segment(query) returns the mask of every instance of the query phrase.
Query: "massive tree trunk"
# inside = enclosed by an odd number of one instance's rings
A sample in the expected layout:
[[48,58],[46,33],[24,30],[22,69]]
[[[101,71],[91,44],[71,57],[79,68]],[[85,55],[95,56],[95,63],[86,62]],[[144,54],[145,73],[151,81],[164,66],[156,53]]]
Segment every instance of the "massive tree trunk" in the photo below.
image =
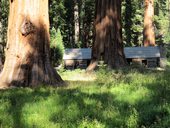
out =
[[155,39],[154,28],[153,24],[154,10],[154,0],[145,0],[145,4],[144,2],[145,6],[144,19],[144,46],[155,46]]
[[122,33],[121,18],[121,0],[96,0],[96,10],[95,29],[95,39],[92,50],[92,59],[91,63],[87,69],[88,70],[93,70],[96,66],[99,60],[102,58],[109,68],[120,67],[122,67],[126,65],[126,61],[123,49]]
[[0,87],[19,86],[35,86],[41,84],[58,85],[56,84],[62,83],[62,79],[55,71],[52,67],[50,63],[49,56],[49,27],[48,4],[48,0],[10,0],[10,10],[8,26],[8,37],[6,49],[6,58],[3,70],[0,76]]

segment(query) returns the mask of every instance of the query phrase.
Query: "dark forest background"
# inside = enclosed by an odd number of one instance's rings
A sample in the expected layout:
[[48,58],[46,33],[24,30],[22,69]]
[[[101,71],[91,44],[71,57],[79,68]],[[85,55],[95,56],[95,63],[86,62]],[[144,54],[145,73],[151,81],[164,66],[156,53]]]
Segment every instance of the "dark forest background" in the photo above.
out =
[[[49,9],[51,40],[51,46],[52,58],[57,58],[60,60],[62,59],[62,55],[64,48],[74,48],[87,47],[91,47],[93,42],[94,36],[94,29],[95,7],[95,0],[49,0]],[[122,0],[122,18],[123,40],[124,46],[143,46],[143,31],[144,3],[139,0]],[[153,21],[154,27],[156,40],[156,44],[159,45],[163,43],[166,44],[170,43],[170,4],[169,0],[155,0],[154,3],[154,23]],[[0,2],[1,6],[0,11],[0,54],[3,58],[4,54],[5,45],[7,41],[7,35],[8,11],[9,4],[7,0],[1,0]],[[75,30],[77,26],[79,29],[79,33],[75,36]],[[74,22],[78,22],[79,23],[76,27]],[[78,41],[75,41],[76,36],[78,36]],[[76,20],[75,13],[79,14],[78,15]]]

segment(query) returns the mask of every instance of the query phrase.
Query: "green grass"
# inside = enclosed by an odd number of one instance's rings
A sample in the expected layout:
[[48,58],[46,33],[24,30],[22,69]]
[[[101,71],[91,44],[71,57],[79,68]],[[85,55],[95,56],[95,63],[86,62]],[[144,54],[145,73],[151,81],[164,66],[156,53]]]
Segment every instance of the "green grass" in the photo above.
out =
[[0,128],[166,128],[170,127],[170,70],[163,71],[153,70],[149,70],[141,68],[126,68],[124,69],[109,71],[105,69],[101,69],[94,73],[86,73],[82,70],[64,71],[59,73],[68,84],[68,87],[63,87],[55,88],[47,86],[38,87],[33,89],[29,88],[18,88],[0,91]]

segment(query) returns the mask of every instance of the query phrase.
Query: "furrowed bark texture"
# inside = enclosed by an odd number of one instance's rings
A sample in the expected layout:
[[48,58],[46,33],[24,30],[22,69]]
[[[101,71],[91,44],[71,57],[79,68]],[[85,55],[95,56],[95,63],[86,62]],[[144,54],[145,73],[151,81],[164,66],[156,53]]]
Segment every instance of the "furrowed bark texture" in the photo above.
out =
[[35,86],[41,84],[57,85],[58,83],[62,83],[61,77],[57,74],[53,68],[50,63],[49,56],[49,28],[48,5],[48,0],[10,0],[10,11],[8,25],[8,39],[6,49],[6,58],[3,70],[0,76],[0,87],[19,86]]
[[154,10],[154,0],[145,0],[145,5],[144,20],[144,46],[155,46],[155,39],[154,28],[153,24]]
[[102,58],[109,68],[120,67],[122,67],[126,65],[126,61],[123,49],[122,33],[121,18],[121,0],[96,0],[96,10],[95,29],[95,38],[92,50],[92,59],[91,63],[87,69],[88,70],[93,70],[96,66],[98,61]]

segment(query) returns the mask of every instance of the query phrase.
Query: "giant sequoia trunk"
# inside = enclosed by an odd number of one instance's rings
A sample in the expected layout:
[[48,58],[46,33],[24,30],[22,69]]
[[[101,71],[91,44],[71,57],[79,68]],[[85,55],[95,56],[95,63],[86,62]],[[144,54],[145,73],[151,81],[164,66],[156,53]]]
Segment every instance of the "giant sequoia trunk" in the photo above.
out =
[[48,0],[10,0],[10,10],[8,26],[8,39],[6,49],[6,58],[3,70],[0,76],[0,87],[17,86],[35,86],[39,84],[43,84],[56,85],[62,81],[61,77],[57,74],[50,64],[49,55],[49,29],[48,6]]
[[95,39],[92,50],[92,59],[91,63],[87,69],[88,70],[93,70],[96,66],[99,60],[102,58],[109,68],[117,67],[121,67],[126,65],[125,55],[124,55],[122,38],[122,34],[121,17],[121,0],[96,0],[96,10],[95,29]]
[[153,24],[154,10],[154,0],[145,0],[145,5],[144,20],[144,46],[155,46],[155,37]]

